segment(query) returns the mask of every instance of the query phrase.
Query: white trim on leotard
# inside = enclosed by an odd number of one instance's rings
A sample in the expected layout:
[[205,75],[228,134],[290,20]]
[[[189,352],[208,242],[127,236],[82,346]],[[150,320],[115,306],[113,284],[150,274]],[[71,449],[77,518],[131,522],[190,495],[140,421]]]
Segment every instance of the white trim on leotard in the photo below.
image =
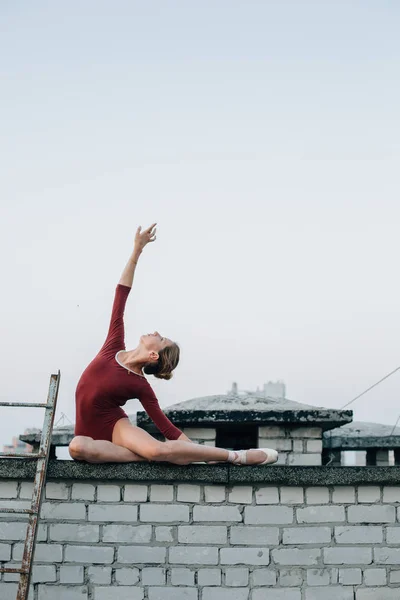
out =
[[144,374],[140,374],[135,372],[131,370],[119,361],[118,356],[119,353],[126,350],[120,350],[116,353],[115,358],[116,362],[122,367],[128,371],[128,372],[143,378],[147,380],[147,379]]

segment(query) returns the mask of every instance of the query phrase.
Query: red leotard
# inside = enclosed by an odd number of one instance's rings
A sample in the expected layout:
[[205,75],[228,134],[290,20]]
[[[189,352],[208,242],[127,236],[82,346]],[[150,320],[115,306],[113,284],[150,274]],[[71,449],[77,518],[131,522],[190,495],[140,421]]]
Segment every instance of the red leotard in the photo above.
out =
[[112,441],[112,434],[115,423],[122,418],[127,418],[127,414],[120,408],[130,399],[137,398],[149,416],[164,436],[168,439],[176,439],[181,435],[181,431],[173,425],[162,411],[153,390],[145,377],[134,373],[118,363],[116,357],[118,351],[125,350],[124,333],[124,323],[123,319],[125,304],[131,288],[125,285],[117,284],[108,334],[103,346],[97,355],[84,371],[78,383],[76,391],[76,416],[75,435],[89,436],[96,440],[105,440]]

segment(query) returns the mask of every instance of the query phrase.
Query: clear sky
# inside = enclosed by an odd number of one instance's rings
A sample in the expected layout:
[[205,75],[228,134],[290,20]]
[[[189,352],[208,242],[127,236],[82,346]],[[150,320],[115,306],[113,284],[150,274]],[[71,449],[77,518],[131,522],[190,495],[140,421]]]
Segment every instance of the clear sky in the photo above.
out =
[[[57,419],[63,411],[74,421],[74,392],[79,376],[101,346],[107,330],[115,286],[131,251],[136,226],[159,222],[159,238],[143,254],[126,312],[126,347],[135,347],[139,335],[155,329],[181,343],[182,360],[171,382],[153,381],[162,406],[204,395],[226,392],[236,380],[242,389],[253,389],[270,379],[284,379],[289,399],[338,408],[400,364],[399,271],[400,46],[398,32],[400,9],[397,2],[277,0],[128,1],[2,2],[0,9],[1,201],[0,240],[2,283],[0,320],[1,400],[44,401],[51,372],[62,372]],[[355,403],[355,419],[394,424],[400,412],[400,372]],[[1,411],[0,444],[27,427],[42,425],[42,413],[35,411]],[[137,401],[128,402],[127,412],[140,408]]]

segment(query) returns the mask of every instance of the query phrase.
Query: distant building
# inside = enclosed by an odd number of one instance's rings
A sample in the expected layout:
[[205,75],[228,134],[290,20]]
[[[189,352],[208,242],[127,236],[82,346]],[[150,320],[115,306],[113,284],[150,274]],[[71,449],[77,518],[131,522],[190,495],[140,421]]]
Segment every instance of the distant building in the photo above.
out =
[[[6,453],[30,453],[33,451],[33,447],[29,444],[22,441],[17,437],[13,436],[11,444],[3,446],[3,452]],[[40,434],[40,429],[33,428],[29,428],[24,431],[24,435],[35,434],[39,432]]]

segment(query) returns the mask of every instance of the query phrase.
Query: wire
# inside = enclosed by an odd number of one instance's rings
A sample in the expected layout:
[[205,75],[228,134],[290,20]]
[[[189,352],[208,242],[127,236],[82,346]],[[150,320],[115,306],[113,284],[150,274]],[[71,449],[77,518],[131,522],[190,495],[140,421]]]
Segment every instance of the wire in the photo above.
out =
[[341,407],[342,409],[348,406],[365,394],[369,391],[388,378],[396,372],[400,370],[400,366],[394,370],[375,383],[367,389],[347,403],[343,406]]
[[399,415],[391,432],[390,435],[394,435],[393,434],[400,419],[400,415]]

